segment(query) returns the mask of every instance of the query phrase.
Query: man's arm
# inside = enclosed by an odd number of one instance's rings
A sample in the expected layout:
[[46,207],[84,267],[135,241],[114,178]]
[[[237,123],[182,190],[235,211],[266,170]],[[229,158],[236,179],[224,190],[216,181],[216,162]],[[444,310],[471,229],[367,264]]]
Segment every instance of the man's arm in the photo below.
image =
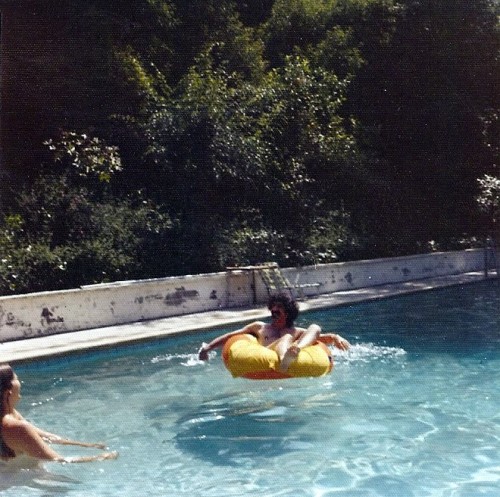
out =
[[321,330],[320,326],[316,324],[311,324],[307,329],[297,328],[298,333],[296,339],[292,344],[300,349],[307,347],[312,344],[318,340],[320,336]]
[[203,343],[198,352],[199,359],[204,361],[208,359],[208,354],[210,351],[223,346],[227,340],[233,336],[240,334],[249,334],[253,335],[258,339],[260,335],[260,331],[265,324],[265,323],[258,321],[249,324],[240,329],[225,334],[215,338],[209,344]]
[[337,348],[341,350],[346,351],[350,348],[350,343],[345,339],[339,335],[332,333],[323,334],[317,339],[320,341],[328,345],[333,344]]

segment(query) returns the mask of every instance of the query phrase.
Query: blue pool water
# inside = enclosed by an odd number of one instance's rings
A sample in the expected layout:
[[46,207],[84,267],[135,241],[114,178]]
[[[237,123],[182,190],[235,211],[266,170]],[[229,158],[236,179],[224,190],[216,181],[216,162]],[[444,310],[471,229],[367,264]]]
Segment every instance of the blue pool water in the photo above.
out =
[[[44,464],[40,469],[0,468],[0,496],[31,497],[65,496],[72,497],[164,496],[355,497],[499,497],[500,489],[500,286],[493,281],[300,315],[299,324],[318,322],[326,330],[337,331],[354,344],[349,353],[335,352],[336,367],[332,375],[322,378],[256,382],[230,378],[217,354],[208,364],[197,361],[195,354],[200,342],[219,334],[221,330],[71,358],[21,366],[16,369],[24,384],[20,411],[33,422],[52,431],[83,440],[104,441],[120,452],[119,460],[77,465]],[[85,449],[62,447],[64,454],[83,454]]]

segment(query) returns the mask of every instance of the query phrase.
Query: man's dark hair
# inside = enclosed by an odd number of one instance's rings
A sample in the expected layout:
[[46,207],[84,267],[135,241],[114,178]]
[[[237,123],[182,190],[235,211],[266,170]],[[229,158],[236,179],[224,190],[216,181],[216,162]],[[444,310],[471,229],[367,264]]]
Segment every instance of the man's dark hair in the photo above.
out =
[[286,323],[287,327],[293,327],[295,319],[298,317],[299,311],[299,307],[296,301],[286,294],[281,293],[279,294],[271,295],[268,301],[268,308],[270,311],[272,307],[277,304],[282,306],[286,314]]

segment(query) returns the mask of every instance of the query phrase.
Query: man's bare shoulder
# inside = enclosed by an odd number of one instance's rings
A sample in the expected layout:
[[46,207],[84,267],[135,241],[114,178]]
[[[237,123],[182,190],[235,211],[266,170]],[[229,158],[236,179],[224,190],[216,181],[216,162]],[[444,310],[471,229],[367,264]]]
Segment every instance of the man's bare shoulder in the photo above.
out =
[[256,321],[246,325],[243,329],[244,332],[253,333],[259,333],[267,324],[261,321]]

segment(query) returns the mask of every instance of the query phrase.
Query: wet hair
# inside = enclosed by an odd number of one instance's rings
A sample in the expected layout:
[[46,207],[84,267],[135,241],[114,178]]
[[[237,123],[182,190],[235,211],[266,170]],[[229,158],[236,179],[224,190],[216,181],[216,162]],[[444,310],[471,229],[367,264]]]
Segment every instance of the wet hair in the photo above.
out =
[[287,327],[292,327],[296,318],[298,317],[299,311],[298,303],[286,294],[281,293],[279,294],[271,295],[268,301],[268,309],[270,310],[274,305],[278,305],[282,306],[285,312],[286,316],[286,323]]
[[8,390],[12,388],[12,382],[14,379],[14,372],[11,367],[7,364],[2,364],[0,367],[0,458],[11,458],[15,457],[15,452],[11,449],[5,445],[2,435],[1,422],[5,414],[5,407],[3,402],[4,398],[4,393]]

